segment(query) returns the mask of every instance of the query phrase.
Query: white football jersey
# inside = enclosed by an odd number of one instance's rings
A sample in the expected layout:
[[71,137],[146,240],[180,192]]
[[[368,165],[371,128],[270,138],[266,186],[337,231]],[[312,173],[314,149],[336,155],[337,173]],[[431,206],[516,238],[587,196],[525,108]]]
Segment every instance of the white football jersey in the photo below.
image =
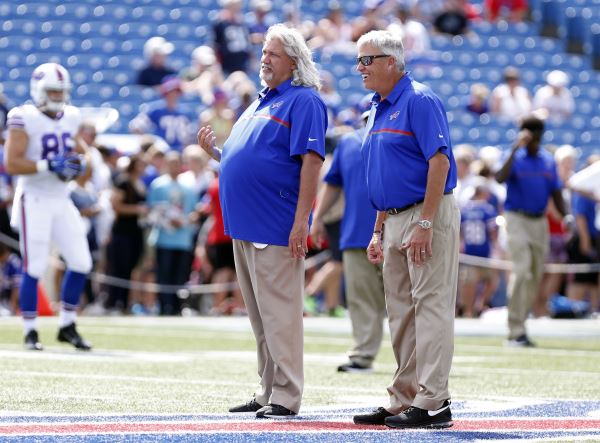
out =
[[[81,121],[81,115],[79,109],[73,106],[67,105],[60,117],[54,119],[41,112],[38,108],[31,104],[26,104],[12,109],[8,114],[7,129],[22,129],[26,131],[29,141],[26,152],[25,157],[35,162],[44,159],[48,159],[71,150],[76,146],[74,138],[79,128]],[[27,193],[59,195],[68,195],[67,183],[63,182],[53,173],[49,171],[38,172],[38,173],[19,176],[17,186],[21,192]]]

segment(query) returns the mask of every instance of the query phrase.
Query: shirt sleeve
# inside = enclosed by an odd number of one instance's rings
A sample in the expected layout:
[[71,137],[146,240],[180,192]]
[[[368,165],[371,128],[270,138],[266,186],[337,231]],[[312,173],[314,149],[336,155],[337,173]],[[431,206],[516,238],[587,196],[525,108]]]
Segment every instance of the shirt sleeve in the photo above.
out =
[[310,91],[306,91],[308,93],[300,95],[292,110],[292,117],[290,123],[290,156],[304,155],[310,151],[316,152],[323,159],[325,155],[325,134],[327,127],[327,113],[325,105],[318,95],[314,94]]
[[336,148],[333,153],[333,159],[331,163],[330,168],[323,180],[327,183],[331,185],[338,186],[343,186],[343,177],[341,171],[341,152],[343,149],[343,139],[338,144]]
[[427,95],[421,95],[412,100],[410,108],[410,124],[419,146],[426,160],[430,160],[439,150],[448,156],[448,146],[450,146],[450,139],[444,110],[440,103],[432,97]]
[[23,114],[22,109],[17,107],[10,110],[7,116],[6,129],[18,129],[25,130],[25,120]]

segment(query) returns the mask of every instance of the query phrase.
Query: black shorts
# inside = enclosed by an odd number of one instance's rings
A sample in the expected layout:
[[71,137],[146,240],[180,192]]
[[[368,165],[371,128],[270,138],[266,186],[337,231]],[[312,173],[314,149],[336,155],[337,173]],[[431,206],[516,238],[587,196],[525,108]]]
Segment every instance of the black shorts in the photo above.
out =
[[342,252],[340,249],[340,239],[341,221],[325,224],[326,229],[328,238],[329,249],[331,253],[331,258],[335,261],[342,262]]
[[208,259],[214,270],[225,268],[235,269],[235,266],[233,250],[233,245],[230,243],[223,243],[219,244],[211,245],[206,245],[206,251]]
[[[581,253],[579,249],[579,237],[576,233],[567,244],[567,252],[569,260],[569,263],[576,264],[581,264],[588,263],[595,264],[599,262],[596,258],[587,256]],[[598,273],[594,272],[589,272],[587,273],[575,273],[573,276],[573,281],[579,283],[596,284],[598,280]],[[597,251],[596,241],[592,238],[592,248]]]

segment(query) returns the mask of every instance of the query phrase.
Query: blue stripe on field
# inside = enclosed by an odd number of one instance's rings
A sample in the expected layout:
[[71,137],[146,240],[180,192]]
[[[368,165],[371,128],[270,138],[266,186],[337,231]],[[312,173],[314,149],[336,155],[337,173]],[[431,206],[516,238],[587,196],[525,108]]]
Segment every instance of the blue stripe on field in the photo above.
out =
[[[534,417],[590,417],[590,413],[594,411],[600,411],[600,401],[569,401],[543,400],[536,404],[516,408],[508,403],[505,409],[499,408],[492,410],[485,410],[475,411],[469,408],[469,402],[461,401],[452,403],[452,416],[457,419],[472,418]],[[103,423],[118,422],[131,422],[192,421],[196,422],[209,421],[236,421],[255,420],[254,414],[178,414],[154,415],[150,414],[102,415],[10,415],[0,416],[0,423],[31,423],[35,422],[76,423],[99,422]],[[374,408],[335,408],[303,412],[295,420],[311,421],[320,420],[350,420],[354,414],[369,412]],[[502,406],[502,402],[497,401],[496,406]]]
[[36,435],[3,437],[3,442],[16,443],[55,443],[59,438],[61,443],[107,443],[111,442],[132,443],[144,442],[153,443],[169,443],[173,442],[184,443],[198,442],[209,443],[236,443],[240,442],[267,443],[356,443],[375,442],[379,443],[412,442],[435,443],[442,442],[455,443],[479,440],[508,440],[515,439],[570,438],[593,437],[600,436],[600,431],[591,431],[519,432],[451,431],[400,431],[390,430],[381,432],[373,432],[367,431],[350,433],[302,432],[287,432],[283,433],[273,432],[250,433],[176,434],[159,433],[153,434],[104,434],[61,436],[53,435]]

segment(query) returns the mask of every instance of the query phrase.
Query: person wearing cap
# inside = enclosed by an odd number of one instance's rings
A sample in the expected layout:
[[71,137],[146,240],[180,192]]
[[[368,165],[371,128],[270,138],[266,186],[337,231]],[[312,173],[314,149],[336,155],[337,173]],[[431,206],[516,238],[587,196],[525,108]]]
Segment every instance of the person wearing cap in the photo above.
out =
[[221,160],[220,195],[226,234],[232,237],[237,276],[258,348],[258,371],[261,382],[253,398],[245,404],[231,408],[230,412],[255,412],[258,418],[295,416],[300,408],[304,383],[303,366],[303,323],[304,259],[307,252],[307,240],[312,203],[315,199],[319,175],[325,153],[325,134],[327,126],[327,109],[317,91],[320,87],[319,74],[308,47],[299,31],[277,23],[267,32],[262,52],[260,77],[264,86],[258,97],[238,119],[222,149],[217,147],[213,130],[210,126],[202,127],[198,133],[198,144],[216,160]]
[[177,73],[166,65],[167,56],[173,52],[174,48],[173,44],[167,41],[162,37],[157,36],[148,39],[144,45],[144,57],[147,61],[147,66],[140,70],[138,74],[136,84],[144,86],[155,86],[160,84],[165,77]]
[[540,87],[534,95],[533,104],[533,108],[536,114],[550,122],[556,124],[560,124],[568,120],[575,108],[575,104],[572,93],[568,88],[569,78],[565,72],[558,70],[552,70],[546,77],[547,85]]
[[202,45],[195,48],[192,52],[191,61],[191,65],[183,70],[180,75],[183,81],[182,85],[184,92],[198,95],[205,105],[210,106],[212,99],[212,90],[222,86],[224,81],[223,71],[214,51],[210,46]]
[[371,31],[358,39],[357,71],[361,74],[364,86],[375,92],[362,150],[370,201],[378,211],[367,253],[372,264],[382,263],[385,294],[393,350],[398,368],[388,389],[389,404],[370,413],[354,416],[355,424],[385,425],[396,428],[443,428],[452,426],[448,382],[454,346],[453,329],[458,277],[460,213],[456,200],[452,194],[457,182],[457,169],[452,150],[446,112],[440,99],[426,86],[413,80],[405,68],[402,39],[388,31]]
[[504,70],[503,80],[505,81],[492,89],[490,108],[491,112],[504,119],[512,121],[518,121],[525,116],[529,115],[532,109],[532,104],[530,94],[528,90],[520,84],[520,73],[517,68],[510,66]]
[[548,223],[545,212],[551,196],[559,213],[564,217],[567,213],[561,191],[562,187],[553,156],[540,146],[544,130],[544,122],[536,116],[528,116],[522,121],[517,139],[495,176],[499,183],[507,183],[507,197],[505,203],[505,213],[508,250],[513,264],[508,283],[508,326],[509,332],[507,346],[528,347],[534,346],[527,333],[525,322],[532,307],[543,275],[545,258],[549,245],[549,236]]
[[133,132],[139,134],[152,134],[162,138],[168,145],[170,149],[180,151],[193,140],[193,134],[195,130],[190,120],[179,108],[179,103],[182,93],[181,80],[175,76],[170,76],[164,78],[159,87],[159,91],[164,99],[149,104],[147,109],[138,114],[129,124],[129,129]]
[[222,9],[219,13],[217,20],[213,24],[213,45],[224,72],[226,76],[235,71],[247,71],[251,53],[251,46],[248,28],[243,21],[243,17],[241,12],[242,0],[219,0]]
[[310,233],[315,242],[322,241],[328,234],[323,217],[339,200],[343,196],[345,204],[339,237],[339,248],[342,252],[342,258],[346,291],[346,301],[351,321],[354,344],[348,355],[348,362],[338,366],[338,372],[348,372],[365,373],[372,372],[372,365],[381,345],[383,334],[383,323],[386,313],[381,265],[369,263],[366,250],[371,237],[371,230],[375,222],[376,212],[369,200],[364,167],[360,150],[365,132],[364,124],[368,116],[368,110],[362,118],[363,127],[342,136],[334,151],[333,160],[324,180],[324,187],[318,198]]

